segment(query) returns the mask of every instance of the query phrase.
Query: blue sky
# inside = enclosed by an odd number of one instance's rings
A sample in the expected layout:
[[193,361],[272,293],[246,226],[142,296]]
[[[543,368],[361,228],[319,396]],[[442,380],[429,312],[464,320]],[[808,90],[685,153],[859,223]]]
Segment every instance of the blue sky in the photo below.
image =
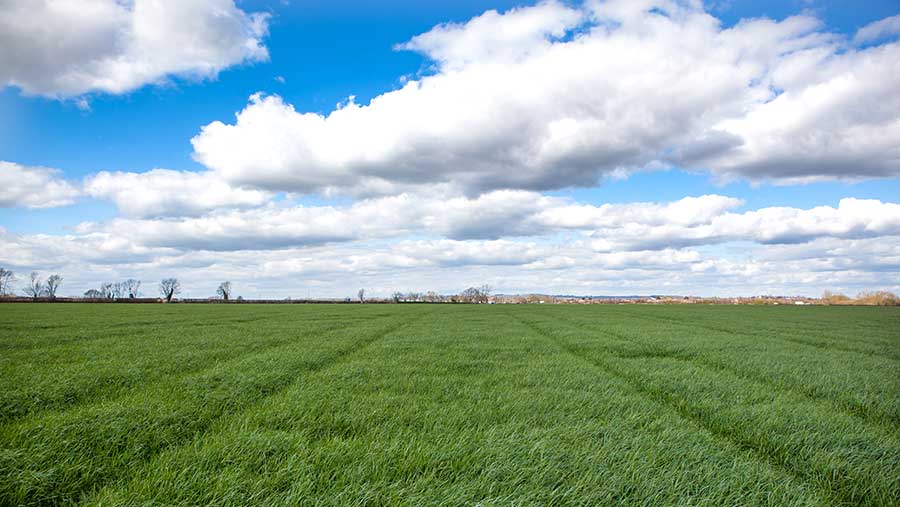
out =
[[[544,3],[455,1],[451,2],[391,2],[247,1],[186,2],[195,8],[186,14],[173,7],[166,14],[188,19],[187,29],[208,30],[217,45],[214,51],[201,47],[209,61],[196,62],[192,53],[169,47],[154,48],[173,55],[150,62],[139,61],[141,53],[119,55],[120,59],[137,58],[137,64],[155,69],[155,74],[133,77],[127,82],[99,85],[95,83],[114,81],[112,67],[96,64],[108,55],[86,42],[84,46],[98,53],[74,56],[84,58],[83,66],[64,76],[51,59],[45,67],[30,68],[26,56],[48,42],[36,30],[7,33],[0,41],[19,51],[23,58],[6,62],[5,86],[0,92],[0,161],[7,161],[7,182],[35,174],[36,187],[22,186],[18,194],[7,197],[0,211],[0,226],[20,247],[0,258],[0,264],[11,266],[21,273],[33,270],[48,272],[68,268],[80,274],[70,275],[68,287],[74,294],[124,272],[145,272],[153,278],[167,265],[178,271],[179,263],[192,256],[194,260],[184,265],[184,277],[203,291],[218,278],[235,277],[236,268],[224,261],[202,263],[196,259],[216,257],[209,252],[226,251],[236,259],[242,255],[259,258],[258,273],[245,283],[256,292],[276,296],[313,288],[325,295],[339,295],[367,282],[375,293],[398,289],[455,291],[455,283],[476,284],[482,280],[458,280],[463,265],[502,291],[536,291],[546,287],[566,293],[637,292],[664,292],[666,288],[686,292],[712,294],[782,291],[813,294],[830,287],[852,291],[868,288],[897,289],[897,260],[865,242],[884,244],[896,241],[895,204],[900,191],[898,160],[883,150],[896,139],[896,113],[890,101],[862,104],[856,91],[836,87],[834,105],[804,102],[804,92],[836,83],[841,76],[851,76],[859,83],[893,79],[898,75],[886,56],[866,67],[864,62],[875,52],[897,51],[896,27],[889,21],[900,13],[900,4],[892,0],[875,0],[863,3],[846,1],[710,1],[703,7],[676,2],[650,2],[632,18],[615,18],[623,14],[602,2],[595,13],[591,2]],[[631,118],[601,118],[610,125],[596,126],[599,116],[576,126],[566,135],[585,138],[579,151],[559,155],[562,162],[524,162],[518,167],[518,155],[504,160],[499,168],[485,162],[494,158],[492,153],[469,153],[469,145],[449,141],[434,148],[435,141],[415,140],[416,123],[425,120],[404,109],[398,109],[398,124],[383,127],[397,131],[383,142],[412,147],[376,161],[380,148],[372,145],[358,155],[369,162],[354,169],[354,162],[345,160],[336,165],[310,163],[310,159],[330,160],[344,152],[317,152],[314,144],[302,158],[281,161],[278,170],[267,166],[270,150],[290,152],[296,144],[289,138],[280,139],[283,144],[256,139],[256,132],[300,119],[294,117],[311,112],[327,117],[352,95],[356,105],[366,106],[372,99],[401,90],[409,82],[428,82],[447,87],[451,73],[466,72],[474,90],[482,76],[479,65],[507,65],[512,73],[529,65],[539,69],[538,57],[554,65],[597,65],[598,84],[616,80],[602,73],[608,54],[602,52],[603,44],[614,42],[614,37],[642,33],[650,56],[665,45],[653,39],[663,37],[651,18],[661,12],[672,29],[707,37],[756,21],[760,28],[746,31],[748,39],[736,39],[735,54],[770,43],[780,29],[801,16],[813,25],[789,29],[788,41],[752,65],[781,71],[753,70],[746,83],[762,80],[790,82],[782,98],[787,104],[777,106],[774,97],[759,99],[759,90],[744,89],[750,102],[726,106],[745,109],[743,113],[717,111],[725,106],[712,102],[697,106],[696,115],[685,108],[645,105],[641,96],[587,95],[578,106],[549,104],[546,118],[532,118],[528,128],[540,128],[563,118],[582,117],[586,111],[631,103],[646,109],[642,114],[652,116],[654,125],[634,124],[634,136],[622,128],[626,157],[607,162],[620,147],[609,141],[592,143],[599,135],[585,129],[596,128],[608,138],[618,122],[633,123]],[[397,196],[414,196],[417,211],[430,218],[434,206],[460,201],[472,208],[461,212],[461,222],[437,225],[439,218],[408,226],[394,221],[376,227],[377,233],[354,230],[335,239],[322,232],[290,232],[287,237],[261,238],[238,231],[217,231],[231,240],[169,242],[144,238],[128,230],[165,227],[176,223],[202,236],[194,221],[218,220],[227,213],[247,214],[256,220],[275,209],[304,213],[304,219],[329,221],[335,217],[320,217],[327,208],[352,214],[354,206],[379,205],[379,213],[400,212],[389,207]],[[719,230],[707,241],[666,236],[651,245],[635,246],[615,232],[639,226],[647,228],[648,235],[666,231],[649,229],[667,220],[663,216],[635,225],[628,220],[633,207],[655,202],[660,207],[688,198],[712,195],[736,200],[732,204],[714,209],[686,230],[666,233],[698,235],[697,227],[712,228],[713,221],[725,221],[721,214],[740,215],[777,207],[794,209],[797,228],[818,222],[818,232],[803,230],[758,236],[746,231],[724,234]],[[749,122],[738,126],[747,108],[764,106],[771,101],[764,113],[791,125],[804,115],[832,118],[856,117],[823,125],[812,121],[787,133],[798,136],[796,146],[803,146],[802,139],[845,139],[846,147],[836,142],[821,153],[793,150],[790,141],[769,149],[778,154],[726,152],[703,160],[673,159],[667,154],[688,149],[722,131],[744,137],[743,147],[756,146],[749,133],[759,136],[759,147],[781,131],[764,132]],[[546,252],[522,256],[520,251],[555,244],[559,226],[533,224],[538,218],[529,218],[526,224],[515,225],[516,217],[560,214],[579,205],[618,205],[624,217],[622,223],[610,224],[606,219],[565,230],[576,235],[565,253],[552,254],[572,259],[573,271],[599,282],[567,287],[559,267],[541,274],[539,260]],[[866,271],[855,276],[851,269],[837,276],[832,267],[792,279],[777,276],[786,267],[769,260],[771,277],[763,283],[741,281],[739,274],[781,251],[796,250],[796,244],[809,244],[809,264],[839,265],[841,260],[822,255],[820,250],[837,251],[852,246],[867,251],[857,259]],[[174,185],[164,178],[183,178],[169,173],[154,180],[128,180],[138,188],[123,187],[127,174],[139,175],[158,168],[207,176],[222,184],[222,195],[204,197],[213,204],[190,202],[192,195],[158,198],[159,188]],[[559,28],[547,21],[555,16],[565,32],[577,25],[597,26],[601,11],[622,26],[605,41],[596,36],[597,55],[581,51],[582,64],[572,64],[562,50],[563,42],[550,32]],[[463,252],[458,255],[469,260],[442,264],[441,258],[395,263],[397,256],[424,257],[400,252],[410,241],[433,247],[436,242],[449,241],[462,252],[489,247],[499,254],[508,253],[513,259],[501,269]],[[531,201],[548,198],[548,209],[510,209],[511,216],[498,218],[498,224],[474,228],[470,223],[486,213],[475,205],[493,195],[505,207],[504,192],[532,193]],[[141,261],[99,258],[79,252],[100,239],[127,244],[129,251],[140,252]],[[520,25],[537,31],[537,37],[508,41],[490,34],[516,31],[517,15],[543,7],[547,8],[536,16],[544,26]],[[40,235],[74,238],[71,245],[51,260],[29,250]],[[550,138],[515,139],[515,128],[510,127],[510,134],[493,142],[496,153],[534,148],[536,142],[546,142]],[[49,196],[42,201],[37,194],[48,188],[42,167],[58,170],[51,176],[75,189],[55,201]],[[532,93],[524,83],[512,81],[506,86],[539,100],[553,96],[572,83],[547,84]],[[443,121],[471,122],[475,131],[484,124],[489,136],[509,125],[493,124],[497,115],[482,115],[473,109],[472,116]],[[347,120],[333,135],[317,142],[364,146],[368,140],[353,138],[355,131]],[[263,104],[278,115],[261,119],[269,124],[240,128],[236,113],[263,111]],[[29,9],[26,1],[12,16],[27,16],[29,21],[53,26],[55,13]],[[660,77],[660,96],[668,82],[664,79],[665,55],[661,53],[658,61],[635,71],[649,79]],[[848,198],[880,203],[860,216],[844,216],[841,201]],[[235,23],[223,28],[202,17],[206,9],[225,6]],[[662,268],[640,260],[660,251],[678,253],[685,259]],[[649,132],[669,120],[691,122],[696,133],[683,137],[677,126],[667,131]],[[114,26],[101,26],[87,13],[84,32],[107,30],[116,37],[131,37]],[[614,254],[634,257],[617,268],[605,268],[597,256]],[[293,272],[286,287],[267,271],[288,263]],[[728,244],[743,245],[750,242],[741,266],[723,264],[735,261]],[[299,126],[297,144],[310,143],[319,130]],[[886,19],[876,38],[857,37],[858,31]],[[217,121],[225,127],[218,136],[201,134],[201,129]],[[402,50],[396,47],[421,34],[430,34],[418,46]],[[104,172],[114,176],[89,191],[86,183]],[[803,51],[828,53],[812,64],[793,61],[808,57]],[[654,269],[669,277],[662,288],[652,287]],[[441,127],[442,118],[434,118],[435,130],[453,136],[467,133]],[[612,241],[612,251],[585,246],[599,239]],[[153,209],[128,209],[126,201],[146,200]],[[368,255],[374,259],[385,257],[385,264],[350,261]],[[494,51],[511,51],[525,50],[528,54],[505,54],[496,62]],[[702,22],[710,17],[718,18],[719,28],[712,30]],[[887,213],[887,225],[869,223],[884,218],[865,213]],[[713,93],[722,93],[722,103],[730,101],[728,85]],[[821,215],[813,210],[823,206],[835,210],[834,215]],[[877,142],[861,128],[885,134]],[[262,13],[262,31],[249,18]],[[259,91],[265,95],[259,104],[247,99]],[[191,140],[202,137],[209,147],[200,149]],[[321,266],[326,259],[346,261],[336,266]],[[448,97],[465,102],[468,96],[454,92]],[[259,46],[242,54],[248,39]],[[702,100],[702,92],[685,98],[686,102]],[[758,227],[779,229],[778,223],[760,223]],[[498,109],[499,123],[505,121],[507,109]],[[84,79],[84,68],[91,68],[96,75]],[[492,8],[499,13],[492,18],[481,15]],[[871,105],[871,119],[859,111]],[[465,168],[443,165],[446,158]],[[735,220],[762,220],[751,214]],[[721,68],[701,70],[711,77]],[[621,62],[611,62],[609,68],[623,69]],[[400,133],[410,131],[414,137],[407,141]],[[431,155],[435,149],[442,153],[440,161]],[[795,69],[802,69],[803,78],[794,77]],[[449,30],[440,30],[439,25],[451,22]],[[441,59],[447,50],[452,52],[452,59]],[[714,117],[708,125],[692,124]],[[828,221],[837,221],[845,225],[829,227]],[[234,43],[230,53],[221,44]],[[391,280],[402,279],[402,287],[395,286]],[[745,60],[733,60],[733,65],[745,65]],[[853,157],[841,158],[844,152],[853,152]],[[851,135],[865,136],[858,143]],[[867,92],[876,102],[878,93]],[[478,230],[470,236],[460,231]],[[126,18],[133,12],[117,12]],[[629,79],[625,68],[621,81]],[[734,228],[751,227],[742,222]],[[234,220],[252,220],[242,215]],[[241,159],[243,166],[229,161]],[[365,179],[375,177],[377,185]],[[200,188],[213,187],[199,182]],[[556,51],[548,57],[543,51]],[[277,230],[284,224],[271,224]],[[848,94],[843,103],[840,93]],[[278,98],[277,104],[266,99]]]

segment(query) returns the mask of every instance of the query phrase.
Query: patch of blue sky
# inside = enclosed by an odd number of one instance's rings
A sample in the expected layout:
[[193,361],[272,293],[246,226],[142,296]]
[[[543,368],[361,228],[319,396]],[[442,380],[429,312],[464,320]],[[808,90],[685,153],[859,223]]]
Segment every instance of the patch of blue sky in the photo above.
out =
[[712,14],[722,20],[724,26],[732,26],[742,19],[767,17],[777,20],[804,13],[811,14],[822,20],[828,30],[852,36],[860,28],[874,21],[898,14],[900,10],[897,0],[728,0],[715,0],[705,2]]
[[56,208],[33,209],[13,208],[0,208],[0,226],[13,234],[46,234],[63,235],[73,233],[75,226],[84,222],[100,222],[115,219],[119,215],[114,205],[110,203],[86,198],[80,198],[73,205]]

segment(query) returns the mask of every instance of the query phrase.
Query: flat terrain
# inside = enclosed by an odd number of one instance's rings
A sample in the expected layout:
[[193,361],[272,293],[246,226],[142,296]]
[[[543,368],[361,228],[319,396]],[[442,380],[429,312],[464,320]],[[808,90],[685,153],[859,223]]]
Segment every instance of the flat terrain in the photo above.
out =
[[0,304],[0,505],[583,505],[900,505],[900,308],[648,306],[180,305]]

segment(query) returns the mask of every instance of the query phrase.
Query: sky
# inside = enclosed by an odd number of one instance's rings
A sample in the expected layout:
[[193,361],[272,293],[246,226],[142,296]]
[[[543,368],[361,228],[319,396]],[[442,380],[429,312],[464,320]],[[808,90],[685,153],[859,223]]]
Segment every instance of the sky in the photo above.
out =
[[487,283],[496,292],[595,295],[796,295],[900,289],[900,2],[896,0],[699,1],[695,0],[476,1],[162,0],[0,0],[0,267],[16,272],[18,288],[32,271],[63,276],[60,295],[78,295],[105,282],[140,278],[145,296],[156,296],[159,279],[177,276],[187,297],[208,297],[226,279],[246,298],[351,297],[362,287],[373,297],[408,291],[452,293]]

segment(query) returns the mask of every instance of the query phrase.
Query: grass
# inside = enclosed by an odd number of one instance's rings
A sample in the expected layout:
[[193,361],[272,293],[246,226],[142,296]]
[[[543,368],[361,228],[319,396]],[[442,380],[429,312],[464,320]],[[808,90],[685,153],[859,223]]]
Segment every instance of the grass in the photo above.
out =
[[96,305],[0,304],[0,505],[746,505],[900,505],[900,312],[897,308],[649,306],[215,305]]

